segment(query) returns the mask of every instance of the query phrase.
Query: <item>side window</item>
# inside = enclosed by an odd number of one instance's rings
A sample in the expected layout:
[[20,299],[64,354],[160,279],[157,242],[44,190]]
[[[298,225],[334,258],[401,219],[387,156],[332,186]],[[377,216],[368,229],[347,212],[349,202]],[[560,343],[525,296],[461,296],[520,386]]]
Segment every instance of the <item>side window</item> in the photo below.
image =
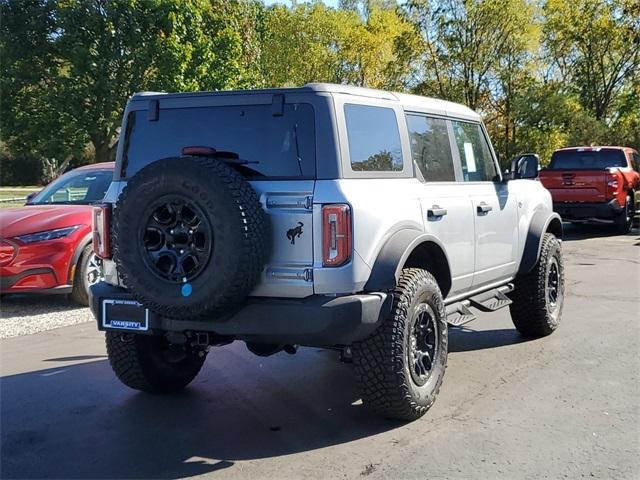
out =
[[639,155],[636,153],[632,153],[632,167],[636,172],[640,172],[640,166],[639,168],[640,160],[640,155]]
[[403,164],[401,144],[396,115],[393,109],[389,108],[350,104],[345,104],[344,108],[351,166],[354,171],[375,171],[390,172],[403,170]]
[[427,182],[450,181],[455,181],[455,173],[446,121],[442,119],[410,114],[407,119],[413,161],[417,164]]
[[461,161],[464,181],[495,181],[499,179],[498,172],[495,163],[492,158],[489,146],[481,128],[480,124],[456,121],[452,121],[455,139]]

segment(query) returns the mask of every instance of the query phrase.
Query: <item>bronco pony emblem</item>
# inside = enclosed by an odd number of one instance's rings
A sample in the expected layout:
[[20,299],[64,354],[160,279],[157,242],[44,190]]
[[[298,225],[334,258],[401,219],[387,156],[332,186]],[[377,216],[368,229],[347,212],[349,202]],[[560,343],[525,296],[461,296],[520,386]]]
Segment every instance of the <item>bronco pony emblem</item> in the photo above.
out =
[[290,240],[292,245],[296,244],[295,243],[295,239],[296,237],[300,238],[303,232],[302,226],[303,228],[304,224],[301,222],[298,222],[298,226],[294,228],[290,229],[286,232],[286,237]]

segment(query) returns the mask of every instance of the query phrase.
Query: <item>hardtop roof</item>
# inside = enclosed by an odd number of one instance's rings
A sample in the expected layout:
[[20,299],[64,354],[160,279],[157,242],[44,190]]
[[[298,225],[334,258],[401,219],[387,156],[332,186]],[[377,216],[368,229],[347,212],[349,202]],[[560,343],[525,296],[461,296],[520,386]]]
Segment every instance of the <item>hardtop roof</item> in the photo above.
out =
[[382,100],[396,101],[401,104],[406,111],[422,111],[440,115],[471,119],[480,122],[480,115],[464,105],[434,98],[410,94],[391,92],[349,85],[326,83],[309,83],[301,87],[289,88],[277,88],[246,90],[230,90],[174,93],[152,92],[141,92],[134,94],[132,100],[146,100],[166,98],[174,98],[259,94],[313,93],[326,93],[346,95]]

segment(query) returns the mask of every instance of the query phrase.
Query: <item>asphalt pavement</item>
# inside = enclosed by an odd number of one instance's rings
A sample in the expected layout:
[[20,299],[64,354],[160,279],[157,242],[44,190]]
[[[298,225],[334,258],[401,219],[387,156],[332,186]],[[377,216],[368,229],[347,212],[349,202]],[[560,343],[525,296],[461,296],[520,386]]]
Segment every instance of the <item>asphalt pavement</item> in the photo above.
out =
[[507,310],[482,315],[465,328],[451,329],[449,364],[439,398],[424,418],[409,424],[382,420],[364,410],[353,386],[351,365],[340,363],[336,352],[301,348],[295,356],[282,353],[266,358],[252,356],[240,342],[211,351],[201,374],[185,392],[171,396],[152,396],[127,389],[115,379],[105,355],[103,337],[91,322],[0,341],[0,382],[1,478],[173,478],[194,477],[242,479],[267,478],[402,478],[439,479],[476,478],[507,479],[572,478],[640,479],[640,232],[617,237],[602,228],[569,228],[563,247],[566,266],[567,290],[563,319],[558,331],[544,339],[526,341],[514,330]]

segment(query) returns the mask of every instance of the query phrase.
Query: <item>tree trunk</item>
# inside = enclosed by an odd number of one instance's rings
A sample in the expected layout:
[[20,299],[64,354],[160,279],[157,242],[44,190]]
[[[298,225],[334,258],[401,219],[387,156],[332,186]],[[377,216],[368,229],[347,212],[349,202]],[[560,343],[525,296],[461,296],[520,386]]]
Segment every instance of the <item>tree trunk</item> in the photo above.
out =
[[107,138],[102,135],[92,135],[91,140],[95,150],[95,159],[96,163],[113,161],[115,159],[115,155],[117,146],[117,141],[115,142],[111,139]]

